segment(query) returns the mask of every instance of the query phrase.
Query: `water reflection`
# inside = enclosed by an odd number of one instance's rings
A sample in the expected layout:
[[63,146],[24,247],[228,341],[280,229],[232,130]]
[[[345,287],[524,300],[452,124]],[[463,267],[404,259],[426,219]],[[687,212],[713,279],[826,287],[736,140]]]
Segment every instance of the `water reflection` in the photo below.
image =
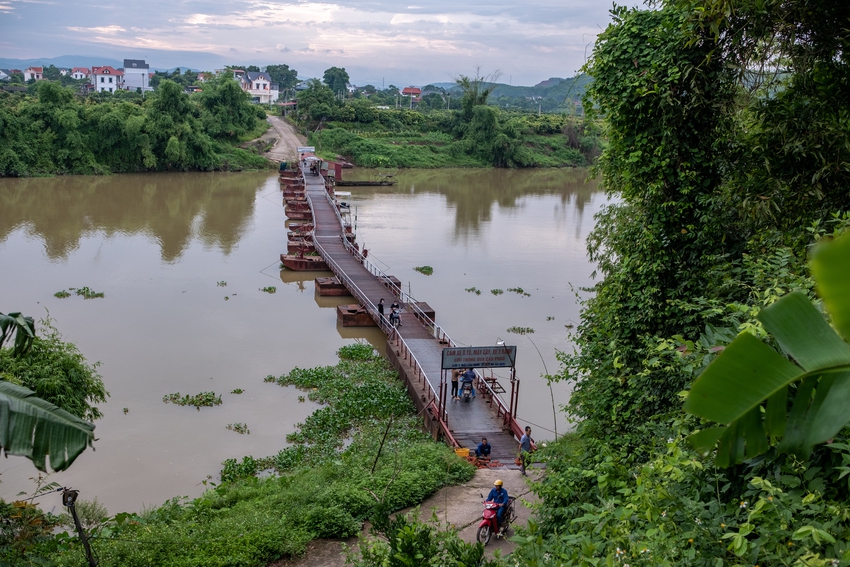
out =
[[229,255],[242,237],[254,212],[255,194],[268,178],[268,173],[243,174],[194,174],[128,175],[99,177],[73,176],[44,179],[0,179],[0,243],[21,226],[27,227],[27,232],[43,240],[47,256],[53,260],[64,260],[80,246],[80,240],[100,230],[108,239],[118,234],[145,234],[158,243],[163,261],[171,263],[179,259],[194,236],[206,247],[216,248]]
[[[387,187],[370,187],[352,188],[357,195],[382,194],[414,194],[435,193],[445,196],[447,205],[455,211],[455,238],[478,233],[482,224],[492,221],[494,204],[503,209],[514,209],[522,207],[523,198],[534,196],[559,195],[562,213],[569,211],[577,215],[576,226],[580,225],[585,206],[591,202],[592,195],[599,190],[596,180],[588,180],[588,171],[584,169],[509,170],[505,169],[444,169],[440,170],[404,170],[396,175],[398,185]],[[375,177],[374,171],[360,169],[344,173],[344,179],[371,179]]]

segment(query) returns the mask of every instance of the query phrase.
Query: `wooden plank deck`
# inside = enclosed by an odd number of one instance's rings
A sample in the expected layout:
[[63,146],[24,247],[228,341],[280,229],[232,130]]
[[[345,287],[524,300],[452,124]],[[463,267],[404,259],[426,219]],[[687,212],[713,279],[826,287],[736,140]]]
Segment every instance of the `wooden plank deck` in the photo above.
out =
[[[442,351],[446,344],[438,339],[430,327],[425,325],[412,307],[402,303],[401,324],[396,331],[386,323],[381,327],[388,335],[388,349],[407,349],[406,353],[413,356],[434,394],[434,403],[445,418],[450,435],[446,437],[458,446],[474,449],[484,435],[493,447],[492,458],[498,460],[502,465],[515,468],[513,461],[517,453],[518,443],[514,433],[519,428],[512,416],[505,417],[504,404],[500,416],[497,402],[479,391],[476,399],[470,402],[452,401],[446,391],[444,408],[441,399],[441,373]],[[313,239],[318,245],[317,250],[331,269],[357,299],[377,318],[377,303],[383,297],[388,308],[393,299],[401,299],[379,277],[364,266],[365,259],[356,257],[344,244],[338,216],[327,196],[323,177],[306,174],[304,178],[307,197],[313,212],[314,226]],[[450,382],[445,386],[450,389]]]

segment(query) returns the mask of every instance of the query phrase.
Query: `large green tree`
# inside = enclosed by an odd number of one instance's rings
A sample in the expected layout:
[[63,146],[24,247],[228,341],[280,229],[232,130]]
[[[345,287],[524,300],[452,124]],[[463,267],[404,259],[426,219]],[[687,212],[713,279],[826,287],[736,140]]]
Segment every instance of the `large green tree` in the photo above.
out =
[[347,87],[350,80],[349,76],[345,69],[346,68],[332,67],[325,70],[323,77],[323,81],[330,89],[334,95],[338,95],[340,93],[347,93]]
[[266,71],[274,82],[278,84],[281,90],[293,88],[298,82],[298,72],[294,69],[290,68],[287,64],[281,64],[279,65],[270,65],[265,68]]

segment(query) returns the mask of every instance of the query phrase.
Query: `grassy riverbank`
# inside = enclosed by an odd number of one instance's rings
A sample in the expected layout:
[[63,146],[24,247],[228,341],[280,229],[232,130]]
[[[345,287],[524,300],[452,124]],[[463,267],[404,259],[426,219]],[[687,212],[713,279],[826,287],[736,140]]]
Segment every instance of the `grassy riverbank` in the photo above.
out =
[[[287,375],[266,381],[301,387],[310,398],[323,404],[288,439],[292,444],[275,456],[226,461],[222,476],[225,481],[194,500],[177,498],[155,509],[136,514],[119,514],[95,527],[93,545],[101,566],[259,566],[302,553],[310,540],[323,537],[348,537],[359,532],[363,520],[417,504],[441,487],[469,480],[475,470],[446,447],[421,433],[413,406],[391,366],[368,345],[356,344],[339,349],[340,362],[336,366],[310,369],[296,369]],[[84,564],[82,548],[75,540],[62,537],[44,540],[17,564],[75,566]],[[280,474],[259,478],[255,476],[265,469],[274,469]]]
[[316,82],[298,95],[298,124],[311,130],[310,142],[322,156],[331,159],[339,154],[362,167],[436,168],[441,167],[577,167],[591,165],[604,147],[599,123],[563,114],[537,114],[503,110],[485,103],[490,91],[479,79],[461,99],[461,108],[457,110],[418,110],[378,109],[367,97],[339,102],[328,87]]

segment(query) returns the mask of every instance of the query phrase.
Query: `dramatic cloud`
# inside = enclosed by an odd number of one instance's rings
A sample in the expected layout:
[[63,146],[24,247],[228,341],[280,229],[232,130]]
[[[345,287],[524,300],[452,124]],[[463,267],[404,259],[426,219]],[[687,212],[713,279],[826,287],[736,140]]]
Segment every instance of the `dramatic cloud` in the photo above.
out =
[[500,68],[503,78],[517,84],[533,84],[551,76],[570,77],[581,67],[595,37],[608,23],[607,5],[594,0],[509,2],[472,0],[462,3],[446,0],[435,0],[427,4],[402,6],[388,0],[290,1],[234,0],[148,0],[144,2],[117,0],[109,4],[81,0],[53,3],[30,0],[0,0],[0,56],[26,58],[81,54],[115,58],[146,58],[153,67],[189,66],[204,68],[209,65],[286,63],[298,70],[300,76],[318,76],[331,65],[346,67],[356,84],[379,83],[384,79],[400,84],[422,84],[434,81],[444,81],[457,74],[473,72],[478,65],[485,73]]

